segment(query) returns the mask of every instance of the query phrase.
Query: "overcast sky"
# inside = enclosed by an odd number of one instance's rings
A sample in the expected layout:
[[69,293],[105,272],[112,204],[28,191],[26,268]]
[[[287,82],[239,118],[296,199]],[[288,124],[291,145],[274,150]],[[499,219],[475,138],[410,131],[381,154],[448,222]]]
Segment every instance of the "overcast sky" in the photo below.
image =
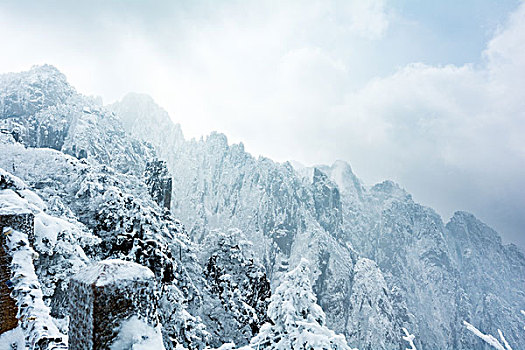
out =
[[282,161],[292,159],[308,165],[346,159],[366,185],[391,178],[411,192],[416,200],[437,210],[446,221],[456,209],[470,211],[500,232],[506,242],[514,242],[525,248],[525,4],[515,0],[401,0],[193,1],[10,1],[0,0],[0,72],[27,70],[33,64],[52,63],[68,76],[69,81],[82,93],[102,96],[107,104],[132,91],[150,94],[180,124],[186,136],[198,137],[214,130],[224,132],[232,142],[243,142],[248,151]]

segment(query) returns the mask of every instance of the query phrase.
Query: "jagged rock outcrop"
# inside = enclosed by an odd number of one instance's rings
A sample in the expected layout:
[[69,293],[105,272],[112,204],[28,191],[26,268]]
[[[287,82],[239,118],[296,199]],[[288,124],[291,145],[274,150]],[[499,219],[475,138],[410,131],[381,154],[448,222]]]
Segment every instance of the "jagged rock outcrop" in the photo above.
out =
[[20,73],[12,73],[0,75],[0,128],[13,134],[16,140],[30,147],[52,148],[79,158],[93,159],[100,163],[112,166],[125,173],[143,174],[147,161],[154,159],[154,153],[150,146],[126,136],[118,119],[109,111],[102,106],[102,100],[81,95],[67,82],[66,77],[52,65],[35,66],[28,71]]
[[145,180],[146,184],[149,188],[149,192],[151,196],[158,205],[169,210],[171,206],[172,188],[172,179],[164,161],[156,160],[147,163],[145,173]]

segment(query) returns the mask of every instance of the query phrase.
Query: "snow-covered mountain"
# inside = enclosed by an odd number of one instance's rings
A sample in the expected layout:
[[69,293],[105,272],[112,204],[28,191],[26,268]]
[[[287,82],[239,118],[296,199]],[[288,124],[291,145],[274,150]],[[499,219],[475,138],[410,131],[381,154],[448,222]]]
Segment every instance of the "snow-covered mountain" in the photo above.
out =
[[[118,258],[134,261],[151,269],[155,273],[160,288],[159,315],[167,348],[174,348],[178,343],[193,349],[199,349],[207,345],[220,345],[223,334],[211,334],[208,330],[217,329],[224,318],[241,323],[245,314],[252,313],[251,331],[229,339],[241,343],[247,343],[266,319],[264,305],[267,296],[264,292],[254,295],[245,290],[227,303],[229,307],[235,307],[235,313],[222,305],[220,290],[213,287],[204,271],[205,263],[203,251],[189,239],[180,222],[154,200],[154,176],[148,167],[150,163],[158,164],[152,147],[128,135],[110,111],[74,91],[65,81],[65,77],[53,67],[42,66],[23,73],[0,76],[0,104],[4,112],[0,116],[2,128],[0,135],[0,168],[5,169],[0,184],[0,207],[17,207],[27,196],[38,203],[37,209],[33,206],[29,210],[45,214],[46,221],[35,220],[36,243],[34,248],[39,255],[34,267],[42,285],[43,299],[50,308],[50,313],[67,334],[67,286],[69,277],[91,262],[109,258]],[[264,269],[255,261],[250,265],[238,263],[236,281],[239,285],[249,280],[255,290],[263,290],[268,283]],[[204,309],[210,302],[220,306],[214,310],[217,317],[200,319]],[[39,143],[38,134],[50,136],[57,129],[55,122],[60,123],[62,132],[53,134],[54,143]],[[47,92],[52,96],[66,96],[54,105],[45,98]],[[244,254],[249,255],[247,251],[240,254],[239,261],[244,262]],[[258,271],[257,278],[252,278],[251,270]],[[86,126],[79,132],[79,124]],[[11,105],[17,102],[21,107]]]
[[[224,135],[215,133],[199,140],[185,140],[179,126],[148,96],[131,94],[109,107],[119,116],[130,133],[152,144],[174,174],[173,212],[186,226],[192,237],[198,241],[211,229],[238,228],[259,245],[259,254],[274,282],[278,277],[278,270],[283,261],[294,265],[302,255],[309,258],[316,293],[331,328],[346,335],[350,344],[364,349],[395,348],[395,344],[401,344],[401,326],[416,334],[417,348],[430,349],[482,348],[484,344],[460,325],[462,320],[473,320],[494,333],[500,328],[506,329],[515,344],[525,345],[521,332],[519,310],[525,306],[525,262],[523,254],[514,244],[503,246],[499,236],[471,215],[456,214],[446,226],[436,212],[413,201],[412,197],[396,183],[386,181],[370,187],[364,186],[346,162],[338,161],[330,166],[317,166],[312,168],[292,167],[290,163],[279,164],[265,158],[256,159],[246,152],[242,144],[229,145]],[[381,306],[364,315],[362,304],[375,299]],[[357,264],[360,257],[373,260],[379,270]],[[469,251],[478,261],[466,260],[458,250]],[[356,296],[356,288],[368,290],[361,298]],[[487,231],[493,232],[491,241],[483,241]],[[458,216],[467,229],[458,230]],[[487,286],[487,274],[496,282]],[[355,309],[360,310],[358,322]],[[365,283],[356,279],[370,279]]]
[[[483,349],[485,345],[462,325],[463,319],[494,335],[501,328],[514,348],[525,348],[521,310],[525,309],[525,256],[515,245],[503,245],[497,233],[468,213],[456,213],[447,225],[432,209],[422,206],[397,184],[386,181],[371,187],[365,186],[345,162],[306,168],[247,154],[242,144],[229,144],[225,136],[217,132],[199,140],[185,140],[180,127],[148,95],[130,94],[111,106],[76,92],[58,70],[48,65],[0,76],[0,183],[0,206],[25,206],[35,213],[35,250],[40,254],[34,265],[46,304],[60,331],[67,334],[67,283],[71,275],[94,261],[111,258],[135,261],[153,270],[160,288],[159,315],[165,347],[169,349],[179,345],[195,349],[232,342],[242,346],[269,334],[293,333],[299,340],[308,331],[334,348],[346,348],[338,334],[343,334],[349,346],[363,349],[405,349],[403,327],[414,335],[417,349]],[[274,311],[291,293],[281,284],[295,286],[307,274],[309,283],[301,282],[313,319],[299,313]],[[290,324],[280,325],[279,315],[293,318]],[[165,192],[171,185],[171,199]]]

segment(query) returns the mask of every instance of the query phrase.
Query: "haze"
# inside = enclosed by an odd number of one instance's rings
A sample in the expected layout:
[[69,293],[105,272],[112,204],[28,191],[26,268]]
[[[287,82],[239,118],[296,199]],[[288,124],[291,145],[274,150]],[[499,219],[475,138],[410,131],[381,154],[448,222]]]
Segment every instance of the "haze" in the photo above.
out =
[[35,64],[51,63],[66,74],[71,84],[84,94],[101,95],[107,104],[132,91],[150,94],[181,126],[187,137],[199,137],[215,130],[226,133],[231,142],[243,142],[249,151],[280,161],[293,160],[309,165],[343,159],[351,164],[356,174],[368,184],[391,178],[412,193],[417,201],[437,209],[446,221],[455,210],[470,211],[500,232],[506,241],[525,247],[525,82],[525,4],[519,1],[501,0],[431,2],[414,0],[312,1],[97,1],[4,1],[0,3],[1,72],[26,70]]

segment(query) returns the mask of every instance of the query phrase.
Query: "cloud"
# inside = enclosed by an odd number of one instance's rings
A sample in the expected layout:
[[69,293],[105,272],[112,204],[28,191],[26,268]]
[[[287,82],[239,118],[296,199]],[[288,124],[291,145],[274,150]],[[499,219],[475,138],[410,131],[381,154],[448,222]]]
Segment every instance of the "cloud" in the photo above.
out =
[[[350,161],[357,174],[370,184],[388,177],[396,180],[424,204],[435,207],[445,216],[458,209],[471,211],[515,241],[524,245],[525,212],[525,126],[523,93],[525,70],[525,4],[521,4],[483,48],[471,44],[470,38],[479,28],[476,16],[509,7],[475,1],[478,15],[471,15],[474,2],[450,3],[442,13],[424,2],[406,2],[426,16],[405,18],[406,13],[385,0],[229,1],[165,1],[145,2],[99,1],[82,3],[66,1],[30,1],[19,0],[0,3],[0,38],[4,55],[0,55],[0,65],[4,71],[19,71],[39,63],[55,64],[82,93],[102,95],[108,103],[131,91],[148,93],[180,123],[186,135],[197,137],[215,130],[225,132],[233,142],[243,141],[249,151],[279,160],[295,159],[307,164],[328,163],[339,158]],[[450,29],[441,37],[435,33],[446,22]],[[480,59],[466,64],[460,58],[478,55]],[[458,12],[444,19],[457,6]],[[468,31],[460,34],[461,28],[470,26]],[[471,42],[482,42],[482,35]]]
[[375,39],[379,38],[384,34],[388,27],[389,21],[384,2],[380,0],[361,1],[356,0],[344,2],[344,11],[348,13],[350,20],[350,28],[364,37],[371,39]]
[[523,95],[525,68],[525,4],[522,4],[488,44],[481,65],[435,66],[412,64],[400,69],[393,75],[371,81],[362,89],[347,94],[344,102],[327,122],[332,125],[331,138],[337,140],[329,152],[349,159],[366,178],[379,180],[378,175],[394,178],[414,193],[417,199],[436,208],[447,217],[456,209],[470,210],[503,232],[511,240],[525,244],[525,220],[522,214],[525,208],[525,105]]

